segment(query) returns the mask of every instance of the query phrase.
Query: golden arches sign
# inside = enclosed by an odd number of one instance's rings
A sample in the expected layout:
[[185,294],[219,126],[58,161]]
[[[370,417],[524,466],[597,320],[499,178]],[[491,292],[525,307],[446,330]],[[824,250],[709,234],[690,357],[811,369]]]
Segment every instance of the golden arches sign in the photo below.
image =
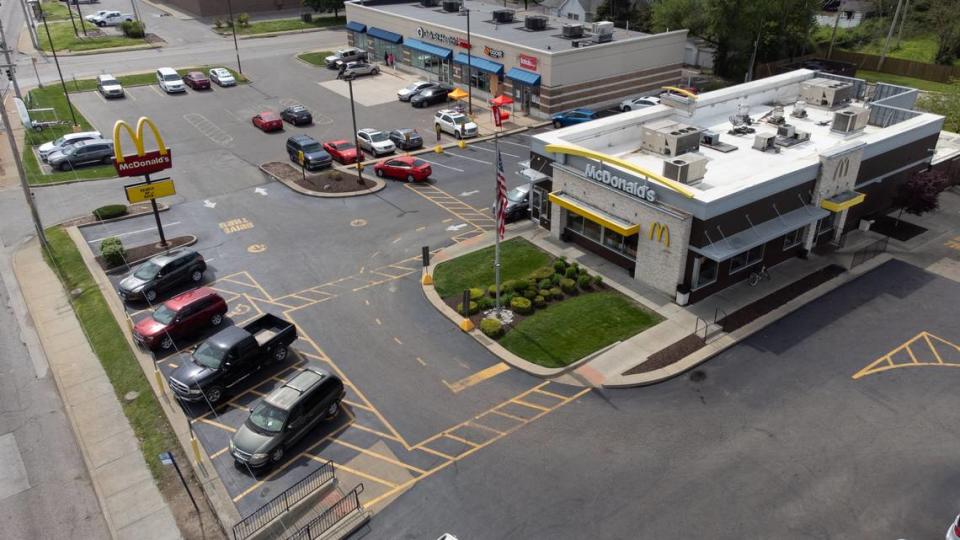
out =
[[650,227],[649,233],[649,240],[653,241],[655,236],[657,237],[657,241],[664,244],[666,247],[670,247],[670,232],[668,226],[659,222],[653,222]]
[[[115,162],[115,168],[120,176],[136,176],[148,174],[170,168],[172,164],[172,154],[165,144],[161,135],[154,122],[149,117],[141,117],[137,122],[135,130],[125,121],[119,120],[114,124],[113,134]],[[122,144],[122,135],[124,131],[128,134],[135,146],[136,154],[124,155]],[[147,152],[144,143],[144,131],[148,126],[157,144],[157,150]]]

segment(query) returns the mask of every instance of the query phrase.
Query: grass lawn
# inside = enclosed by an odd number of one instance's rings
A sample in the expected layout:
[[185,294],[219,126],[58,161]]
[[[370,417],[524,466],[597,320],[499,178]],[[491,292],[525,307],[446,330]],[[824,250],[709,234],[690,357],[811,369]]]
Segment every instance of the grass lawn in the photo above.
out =
[[[252,35],[288,31],[304,30],[337,26],[346,24],[346,20],[345,16],[334,17],[330,16],[315,17],[309,22],[305,22],[299,18],[267,20],[250,22],[247,26],[239,26],[236,32],[240,35]],[[225,26],[221,28],[215,28],[216,32],[222,34],[232,34],[232,28]]]
[[[66,290],[80,289],[84,291],[72,301],[74,311],[120,400],[124,411],[141,445],[141,450],[152,473],[158,480],[168,473],[155,456],[162,451],[179,448],[179,444],[146,378],[123,335],[119,325],[112,315],[104,297],[85,265],[78,250],[63,228],[53,227],[45,231],[51,247],[44,253],[48,263],[57,272]],[[130,391],[137,391],[140,396],[131,402],[126,402],[121,398]]]
[[308,63],[322,67],[326,67],[325,58],[333,54],[333,51],[319,51],[315,52],[303,53],[297,56],[298,58]]
[[565,366],[617,341],[626,339],[660,322],[660,317],[643,309],[619,293],[611,291],[581,293],[577,296],[565,299],[536,312],[523,320],[499,339],[499,343],[511,352],[529,361],[548,368],[557,368]]
[[864,79],[871,83],[882,82],[915,88],[921,90],[935,92],[946,92],[950,86],[949,84],[903,76],[884,73],[866,70],[857,70],[856,77]]
[[[465,289],[473,287],[486,288],[495,283],[494,265],[494,246],[485,248],[439,264],[434,271],[435,288],[439,295],[444,298],[461,293]],[[553,257],[522,238],[514,238],[501,243],[501,277],[502,281],[526,277],[535,270],[550,264]]]
[[[42,5],[43,11],[48,21],[55,21],[70,20],[70,16],[67,5],[65,3],[58,0],[43,0]],[[75,8],[73,15],[79,29],[80,22]]]
[[[935,58],[938,46],[936,36],[932,35],[916,36],[903,39],[899,47],[895,48],[896,40],[895,36],[891,40],[891,48],[888,52],[888,57],[928,63],[933,63]],[[871,42],[857,50],[857,52],[876,55],[881,55],[883,50],[884,39]]]
[[[40,46],[45,51],[50,51],[50,39],[51,37],[58,52],[68,50],[72,52],[129,46],[146,44],[145,38],[131,38],[121,35],[114,35],[99,37],[85,37],[81,31],[79,21],[77,25],[79,36],[75,35],[73,25],[69,21],[48,24],[50,36],[48,36],[43,24],[38,29]],[[97,27],[88,24],[92,29]]]

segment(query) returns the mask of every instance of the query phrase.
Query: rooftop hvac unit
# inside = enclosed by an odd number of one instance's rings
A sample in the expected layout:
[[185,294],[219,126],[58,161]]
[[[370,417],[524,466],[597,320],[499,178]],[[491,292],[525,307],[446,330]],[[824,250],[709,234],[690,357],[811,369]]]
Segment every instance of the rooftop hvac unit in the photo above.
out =
[[708,159],[701,155],[693,153],[688,153],[676,157],[672,159],[664,160],[663,175],[668,178],[689,185],[695,185],[700,183],[705,176]]
[[607,33],[603,34],[595,34],[594,38],[597,43],[604,43],[612,41],[613,37],[613,33]]
[[702,131],[701,134],[701,144],[709,146],[713,146],[720,143],[720,134],[716,132],[712,131]]
[[667,120],[662,120],[649,123],[642,126],[641,137],[641,148],[650,152],[667,156],[676,156],[697,151],[700,145],[700,129],[695,127]]
[[498,9],[493,11],[493,20],[498,23],[510,23],[514,21],[514,11],[507,9]]
[[861,130],[866,126],[869,119],[869,110],[861,107],[852,107],[835,112],[830,130],[841,133],[853,133]]
[[539,31],[546,30],[548,21],[548,19],[546,16],[534,15],[530,15],[525,17],[524,22],[524,27],[528,30],[535,31]]
[[563,24],[562,29],[562,36],[566,38],[579,38],[583,36],[583,26],[579,24]]
[[800,90],[800,99],[804,100],[808,104],[830,108],[841,106],[851,101],[854,97],[854,88],[853,83],[823,78],[815,78],[801,83]]
[[603,35],[607,34],[612,35],[614,31],[614,23],[609,21],[600,21],[593,23],[593,33],[599,35]]
[[777,137],[788,138],[794,138],[796,135],[796,130],[795,126],[788,124],[784,124],[779,126],[777,132]]
[[438,5],[439,5],[439,0],[420,0],[420,4],[424,7],[434,7]]
[[461,7],[461,2],[458,0],[444,0],[442,3],[442,7],[443,11],[448,12],[459,12]]
[[760,133],[755,136],[753,148],[760,151],[764,151],[772,150],[776,151],[778,150],[775,143],[776,138],[776,134],[770,133]]

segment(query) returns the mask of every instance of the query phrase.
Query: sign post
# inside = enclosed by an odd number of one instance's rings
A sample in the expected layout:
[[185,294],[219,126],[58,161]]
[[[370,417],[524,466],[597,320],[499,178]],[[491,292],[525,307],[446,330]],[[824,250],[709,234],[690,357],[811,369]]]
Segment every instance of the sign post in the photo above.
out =
[[305,184],[305,156],[303,151],[299,149],[298,154],[298,161],[301,167],[302,179]]
[[[131,203],[131,188],[134,189],[134,199],[140,193],[139,200],[150,200],[160,238],[160,245],[166,247],[167,245],[156,201],[157,197],[172,195],[175,191],[171,180],[163,179],[154,187],[149,174],[172,168],[172,153],[165,145],[157,127],[149,117],[140,117],[134,129],[124,121],[119,120],[115,123],[113,132],[114,150],[114,165],[119,176],[128,177],[144,175],[145,184],[126,186],[127,196]],[[135,146],[136,154],[124,155],[122,148],[121,130],[125,130]],[[152,131],[158,150],[147,152],[144,147],[143,136],[146,126]]]

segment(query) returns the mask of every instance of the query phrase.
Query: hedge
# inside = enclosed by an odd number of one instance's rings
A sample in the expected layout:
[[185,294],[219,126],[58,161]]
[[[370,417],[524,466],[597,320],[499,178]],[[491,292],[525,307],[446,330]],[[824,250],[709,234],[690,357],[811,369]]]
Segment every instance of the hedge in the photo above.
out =
[[110,237],[102,241],[100,248],[100,253],[107,265],[111,268],[125,264],[125,259],[126,253],[121,240],[117,237]]
[[501,321],[495,318],[485,318],[480,321],[480,328],[483,333],[489,337],[495,339],[503,335],[504,331]]
[[[468,315],[472,315],[478,313],[479,309],[478,303],[474,301],[470,301],[468,308]],[[456,305],[456,310],[458,314],[463,315],[463,303],[461,302]]]
[[94,217],[100,220],[110,219],[122,216],[127,214],[127,205],[115,204],[113,205],[108,205],[97,208],[93,212]]
[[511,299],[510,306],[512,310],[524,315],[529,314],[533,312],[533,308],[531,300],[523,297],[516,297]]

